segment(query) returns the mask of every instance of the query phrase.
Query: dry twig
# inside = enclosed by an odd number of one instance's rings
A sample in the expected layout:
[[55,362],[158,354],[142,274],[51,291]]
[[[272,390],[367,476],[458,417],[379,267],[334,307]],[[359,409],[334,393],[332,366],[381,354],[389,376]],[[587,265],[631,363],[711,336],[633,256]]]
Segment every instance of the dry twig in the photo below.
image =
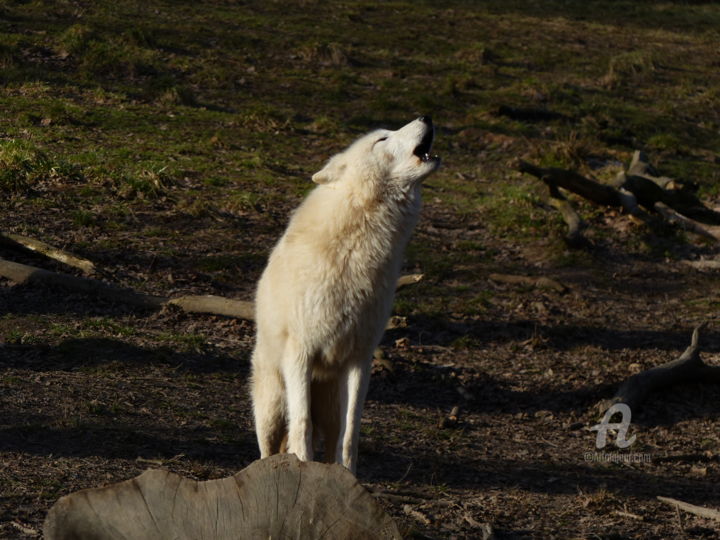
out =
[[700,517],[720,521],[720,511],[705,507],[695,505],[675,499],[666,497],[658,496],[657,499],[663,503],[675,506],[677,508]]

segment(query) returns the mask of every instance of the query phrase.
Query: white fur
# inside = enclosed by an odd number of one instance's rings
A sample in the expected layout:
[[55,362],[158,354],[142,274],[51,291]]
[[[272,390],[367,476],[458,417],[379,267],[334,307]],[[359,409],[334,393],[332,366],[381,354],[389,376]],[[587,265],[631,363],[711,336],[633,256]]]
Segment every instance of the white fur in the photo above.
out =
[[420,212],[420,181],[439,166],[438,158],[421,159],[412,153],[433,125],[419,118],[396,131],[378,130],[365,135],[332,159],[312,178],[318,185],[294,213],[284,234],[275,247],[259,283],[256,298],[257,341],[252,359],[252,395],[256,429],[262,458],[287,449],[303,460],[313,460],[313,425],[325,438],[325,461],[341,463],[354,472],[356,468],[360,419],[369,381],[373,351],[379,342],[390,313],[405,248]]

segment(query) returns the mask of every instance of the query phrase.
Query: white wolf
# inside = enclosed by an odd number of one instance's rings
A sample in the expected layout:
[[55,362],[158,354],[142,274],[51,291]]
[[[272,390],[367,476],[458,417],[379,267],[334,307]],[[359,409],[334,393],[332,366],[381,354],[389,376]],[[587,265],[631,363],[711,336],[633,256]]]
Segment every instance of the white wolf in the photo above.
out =
[[378,130],[363,136],[344,151],[332,157],[312,178],[318,185],[293,214],[286,231],[274,249],[258,285],[256,297],[257,342],[253,353],[251,388],[256,430],[262,458],[286,450],[304,461],[313,459],[313,437],[325,436],[325,462],[339,462],[352,471],[356,470],[360,421],[370,376],[373,349],[378,345],[391,310],[396,282],[406,245],[420,214],[420,181],[438,168],[440,159],[429,154],[435,132],[430,117],[421,117],[396,131]]

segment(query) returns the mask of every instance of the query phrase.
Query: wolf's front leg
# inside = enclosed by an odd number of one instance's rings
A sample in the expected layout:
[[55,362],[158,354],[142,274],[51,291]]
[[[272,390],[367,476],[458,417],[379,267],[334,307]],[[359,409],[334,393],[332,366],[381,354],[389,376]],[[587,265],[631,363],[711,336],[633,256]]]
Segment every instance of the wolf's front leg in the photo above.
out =
[[346,393],[343,397],[347,400],[345,427],[342,445],[342,464],[355,474],[357,465],[360,425],[362,412],[369,384],[372,363],[371,359],[364,359],[348,366],[346,377]]
[[288,453],[294,453],[301,461],[309,461],[313,459],[311,405],[310,400],[311,394],[312,369],[308,355],[302,348],[288,340],[283,357],[283,376],[285,385],[288,425],[288,442],[287,449]]

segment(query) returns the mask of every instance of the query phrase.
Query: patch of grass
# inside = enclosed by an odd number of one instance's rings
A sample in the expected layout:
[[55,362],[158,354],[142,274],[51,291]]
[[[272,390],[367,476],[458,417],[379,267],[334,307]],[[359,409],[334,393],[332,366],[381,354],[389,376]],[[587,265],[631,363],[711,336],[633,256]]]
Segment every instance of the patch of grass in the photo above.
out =
[[11,193],[27,192],[43,180],[70,181],[75,181],[82,178],[78,168],[51,154],[41,149],[30,141],[18,139],[12,139],[5,141],[0,141],[0,192]]
[[636,84],[642,82],[652,75],[657,68],[657,62],[654,53],[648,50],[634,50],[636,51],[624,52],[612,57],[609,62],[607,73],[602,82],[609,87],[614,88],[630,84]]
[[79,226],[86,227],[92,226],[96,224],[96,218],[95,214],[91,212],[86,210],[79,209],[72,212],[72,219],[75,224]]
[[673,133],[659,133],[648,138],[647,145],[651,150],[658,151],[666,151],[675,153],[684,150],[684,146],[679,137]]
[[166,194],[174,182],[173,178],[168,169],[168,165],[150,162],[137,165],[126,171],[112,171],[111,176],[114,182],[114,187],[118,196],[125,199],[155,199]]
[[39,342],[39,338],[35,335],[29,332],[20,330],[11,330],[6,332],[4,336],[4,342],[9,344],[18,345],[27,345]]
[[546,214],[540,211],[537,205],[538,199],[533,187],[526,183],[516,183],[506,182],[498,187],[494,197],[488,201],[484,209],[489,216],[489,222],[493,228],[499,232],[510,232],[529,240],[538,234],[545,234],[547,222]]
[[158,334],[158,339],[166,343],[171,344],[180,351],[200,353],[207,347],[207,337],[201,334],[193,334],[189,333],[185,334],[167,333]]

